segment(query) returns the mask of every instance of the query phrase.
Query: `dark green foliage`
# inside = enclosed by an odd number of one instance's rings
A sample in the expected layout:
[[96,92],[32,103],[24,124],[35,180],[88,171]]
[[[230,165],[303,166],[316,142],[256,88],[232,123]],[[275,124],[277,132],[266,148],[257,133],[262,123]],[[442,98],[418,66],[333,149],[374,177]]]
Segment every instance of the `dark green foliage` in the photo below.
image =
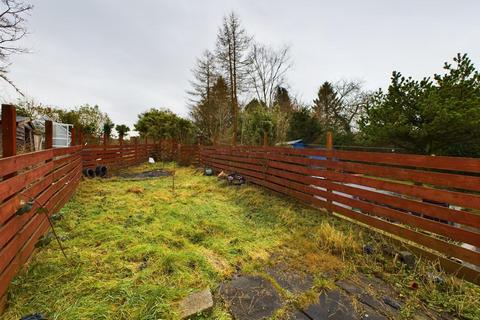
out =
[[123,124],[121,125],[116,125],[116,127],[115,128],[118,133],[119,137],[122,138],[126,135],[127,135],[130,130],[131,129],[127,126]]
[[299,139],[303,139],[304,143],[309,143],[316,142],[318,138],[322,135],[324,131],[320,123],[316,117],[311,114],[310,110],[306,107],[301,107],[297,111],[293,111],[287,136],[289,140]]
[[283,113],[291,113],[293,110],[294,106],[291,100],[289,93],[287,89],[279,86],[276,90],[275,94],[274,105],[279,107],[279,110]]
[[340,105],[339,100],[335,91],[331,83],[325,81],[320,88],[317,94],[317,98],[314,100],[314,104],[312,108],[315,115],[326,130],[335,131],[339,131],[342,125],[340,120],[339,109]]
[[386,93],[380,90],[374,95],[367,107],[366,113],[362,118],[360,124],[362,135],[366,142],[374,145],[402,147],[413,153],[428,154],[466,156],[480,156],[480,75],[466,54],[462,55],[458,54],[454,59],[454,65],[446,63],[444,67],[446,73],[442,75],[434,75],[433,79],[425,78],[419,81],[404,77],[398,72],[393,73],[391,83]]
[[231,106],[228,87],[224,77],[218,76],[213,85],[209,90],[208,95],[202,98],[200,102],[192,106],[190,114],[204,142],[208,144],[213,143],[217,143],[227,131],[232,122],[232,116],[230,111]]
[[169,138],[173,138],[182,143],[192,143],[195,138],[195,129],[191,121],[181,118],[168,109],[157,109],[153,108],[139,115],[137,122],[134,126],[137,131],[143,136],[151,137],[157,140]]
[[245,108],[245,110],[242,115],[242,142],[247,145],[261,145],[263,142],[264,133],[267,132],[268,141],[272,142],[275,138],[275,121],[272,112],[266,107],[264,103],[259,102],[257,99],[253,99]]
[[314,115],[324,129],[324,133],[320,139],[318,139],[320,143],[324,143],[325,139],[325,133],[330,130],[333,134],[336,145],[354,145],[356,120],[363,111],[368,94],[361,89],[361,83],[354,81],[349,81],[343,80],[333,84],[329,82],[324,82],[317,93],[317,97],[314,101],[312,109]]
[[110,137],[112,129],[113,129],[115,125],[114,124],[109,118],[103,125],[103,132],[105,136]]

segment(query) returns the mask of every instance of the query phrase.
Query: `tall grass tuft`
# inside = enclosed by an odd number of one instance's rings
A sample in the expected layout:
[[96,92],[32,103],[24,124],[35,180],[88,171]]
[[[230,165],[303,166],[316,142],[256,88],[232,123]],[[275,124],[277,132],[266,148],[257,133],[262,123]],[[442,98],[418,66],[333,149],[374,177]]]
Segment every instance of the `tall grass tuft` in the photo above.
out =
[[316,235],[317,242],[321,249],[333,254],[342,256],[343,260],[344,259],[354,254],[359,252],[361,247],[358,240],[354,235],[351,230],[342,231],[334,227],[328,222],[322,222],[319,228],[316,229],[317,234]]

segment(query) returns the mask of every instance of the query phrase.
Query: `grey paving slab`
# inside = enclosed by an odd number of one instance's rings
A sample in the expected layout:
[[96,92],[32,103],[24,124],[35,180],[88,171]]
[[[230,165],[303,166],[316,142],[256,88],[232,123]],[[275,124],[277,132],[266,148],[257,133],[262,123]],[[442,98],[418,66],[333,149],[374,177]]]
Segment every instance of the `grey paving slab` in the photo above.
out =
[[282,301],[280,296],[273,286],[270,281],[258,276],[241,276],[221,286],[219,292],[235,320],[256,320],[268,318],[273,315],[276,310],[282,306]]
[[356,319],[360,319],[359,315],[355,313],[354,309],[351,302],[351,298],[345,295],[338,290],[331,290],[333,291],[323,292],[319,297],[318,303],[313,304],[304,310],[303,310],[307,316],[314,320],[339,320]]

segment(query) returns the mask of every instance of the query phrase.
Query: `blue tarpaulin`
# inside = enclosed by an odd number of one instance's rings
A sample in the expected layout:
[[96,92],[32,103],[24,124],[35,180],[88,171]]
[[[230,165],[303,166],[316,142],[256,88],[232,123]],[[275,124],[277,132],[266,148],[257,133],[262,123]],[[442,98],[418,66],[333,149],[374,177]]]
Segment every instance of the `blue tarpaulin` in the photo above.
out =
[[[324,150],[325,148],[317,146],[309,146],[309,145],[304,143],[302,139],[297,139],[299,140],[295,140],[286,142],[287,145],[291,145],[294,148],[302,149],[306,148],[311,149],[317,149]],[[326,157],[318,156],[309,156],[309,158],[313,159],[322,160],[326,160]]]

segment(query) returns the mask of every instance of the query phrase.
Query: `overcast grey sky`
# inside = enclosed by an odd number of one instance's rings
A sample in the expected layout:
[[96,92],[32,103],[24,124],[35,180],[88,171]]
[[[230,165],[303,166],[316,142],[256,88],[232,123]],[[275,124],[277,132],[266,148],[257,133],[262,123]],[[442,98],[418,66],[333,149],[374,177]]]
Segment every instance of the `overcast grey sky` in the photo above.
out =
[[[213,49],[218,28],[223,16],[233,10],[239,15],[247,31],[259,41],[274,45],[290,44],[294,65],[288,76],[290,90],[304,102],[312,101],[320,84],[326,80],[335,81],[342,78],[363,80],[367,88],[387,87],[392,69],[417,78],[440,71],[444,61],[449,60],[458,52],[467,52],[479,67],[480,61],[480,1],[405,0],[401,1],[375,0],[356,1],[307,1],[213,0],[195,1],[138,0],[134,1],[102,0],[67,1],[63,0],[37,0],[28,23],[30,34],[23,43],[33,52],[12,58],[11,77],[27,94],[43,104],[71,107],[86,103],[97,104],[110,115],[115,123],[133,124],[138,113],[152,107],[167,107],[185,117],[188,113],[185,91],[189,88],[190,71],[196,59],[205,48]],[[2,86],[3,99],[12,99],[16,96]]]

